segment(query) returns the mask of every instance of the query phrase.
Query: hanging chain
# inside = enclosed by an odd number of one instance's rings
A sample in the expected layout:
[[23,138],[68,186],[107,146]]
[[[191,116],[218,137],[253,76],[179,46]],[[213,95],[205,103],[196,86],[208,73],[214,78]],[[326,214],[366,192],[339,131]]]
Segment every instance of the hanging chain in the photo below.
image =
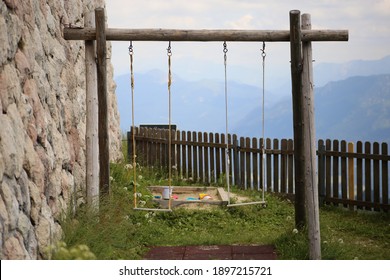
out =
[[265,190],[265,62],[266,54],[265,50],[266,46],[264,41],[263,40],[263,45],[261,50],[262,64],[262,143],[261,147],[262,159],[262,171],[261,169],[262,180],[261,185],[262,183],[262,197],[264,202]]
[[230,204],[230,172],[229,174],[230,168],[229,148],[228,141],[228,134],[229,130],[228,121],[228,94],[227,73],[227,52],[228,52],[226,40],[223,44],[224,61],[224,65],[225,85],[225,117],[226,133],[225,142],[226,146],[226,150],[225,154],[226,154],[225,160],[226,170],[226,182],[228,193],[228,204]]
[[133,57],[134,53],[132,41],[130,41],[130,44],[128,49],[129,51],[130,61],[131,89],[132,111],[132,138],[133,162],[132,160],[133,166],[133,180],[134,204],[134,208],[138,207],[137,206],[137,199],[138,195],[137,190],[137,186],[136,165],[136,152],[135,131],[135,127],[134,98],[134,78],[133,61]]
[[168,120],[169,118],[168,131],[168,154],[169,152],[168,158],[169,160],[168,165],[168,172],[169,172],[168,176],[169,198],[168,205],[168,209],[171,209],[172,200],[172,196],[171,192],[172,188],[172,137],[171,132],[172,134],[171,127],[171,86],[172,82],[171,63],[172,52],[171,47],[171,41],[169,41],[169,44],[167,49],[168,63],[168,111],[169,115]]

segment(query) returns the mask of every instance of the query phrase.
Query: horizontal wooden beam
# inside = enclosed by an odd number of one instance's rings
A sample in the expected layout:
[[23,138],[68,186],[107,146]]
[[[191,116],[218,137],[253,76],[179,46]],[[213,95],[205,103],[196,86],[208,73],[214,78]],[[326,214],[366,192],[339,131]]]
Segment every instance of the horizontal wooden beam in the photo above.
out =
[[[113,29],[108,28],[106,31],[106,40],[111,41],[202,41],[206,42],[217,41],[223,41],[260,42],[264,41],[269,42],[286,42],[290,41],[290,30],[191,30],[169,29]],[[348,41],[348,30],[302,30],[302,41]],[[65,40],[96,40],[96,28],[78,28],[66,27],[63,31]]]

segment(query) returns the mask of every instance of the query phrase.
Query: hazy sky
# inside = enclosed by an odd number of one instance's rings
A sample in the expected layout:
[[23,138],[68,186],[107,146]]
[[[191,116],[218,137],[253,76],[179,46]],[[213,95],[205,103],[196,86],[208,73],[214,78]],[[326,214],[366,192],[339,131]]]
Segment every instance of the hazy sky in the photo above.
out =
[[[289,30],[289,11],[295,9],[312,15],[312,29],[349,29],[349,42],[319,42],[313,44],[313,57],[317,63],[332,62],[342,62],[358,59],[366,60],[379,59],[390,54],[390,0],[320,0],[316,1],[302,0],[262,0],[191,0],[144,0],[140,1],[106,0],[109,28],[163,28],[186,29],[240,29]],[[222,68],[218,68],[223,64],[222,43],[194,43],[172,42],[173,59],[173,72],[185,78],[194,80],[223,77]],[[260,72],[260,53],[261,43],[228,43],[228,63],[234,79],[254,84],[258,83]],[[166,56],[167,43],[147,42],[134,42],[135,60],[135,71],[142,72],[154,69],[166,70],[167,65]],[[267,43],[267,76],[271,79],[275,79],[279,76],[289,74],[289,64],[290,56],[288,43]],[[116,76],[129,72],[127,42],[113,42],[112,60]]]

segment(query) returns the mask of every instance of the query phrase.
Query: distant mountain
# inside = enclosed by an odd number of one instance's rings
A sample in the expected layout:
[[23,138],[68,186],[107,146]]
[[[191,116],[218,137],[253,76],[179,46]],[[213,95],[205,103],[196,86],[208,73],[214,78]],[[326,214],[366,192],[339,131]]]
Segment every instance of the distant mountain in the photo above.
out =
[[[390,84],[389,80],[390,70],[390,55],[382,59],[373,61],[356,61],[340,64],[319,64],[314,67],[317,138],[334,138],[354,141],[359,140],[382,141],[390,142]],[[180,130],[219,132],[225,132],[225,107],[224,82],[216,79],[206,79],[195,81],[187,81],[174,74],[171,92],[172,96],[172,123],[177,125]],[[135,74],[135,124],[167,124],[168,117],[167,73],[157,70],[153,70],[148,72]],[[229,131],[242,136],[261,136],[261,88],[229,80],[228,91]],[[266,92],[266,121],[265,132],[267,137],[276,138],[293,138],[292,124],[291,82],[282,80],[279,88]],[[120,114],[122,131],[128,131],[131,124],[131,93],[129,75],[116,76],[118,106]]]
[[[213,80],[203,80],[194,82],[182,80],[178,75],[174,75],[171,91],[172,103],[172,123],[177,124],[181,130],[194,130],[216,132],[221,132],[225,131],[225,105],[224,82]],[[167,81],[167,74],[158,70],[154,70],[143,74],[135,73],[135,119],[136,125],[143,124],[164,124],[168,123],[168,104]],[[260,88],[232,81],[228,85],[228,100],[229,120],[233,126],[248,112],[255,108],[261,101],[261,93]],[[115,78],[117,85],[116,91],[121,121],[121,127],[122,131],[127,131],[131,125],[131,93],[129,75],[122,75]]]
[[344,63],[322,63],[315,65],[314,70],[314,81],[316,86],[319,87],[326,85],[328,82],[342,80],[355,76],[369,76],[385,74],[390,74],[390,55],[378,60],[356,60]]
[[[317,138],[328,139],[344,139],[350,141],[369,141],[390,142],[390,74],[386,75],[366,76],[358,76],[349,78],[341,81],[331,82],[325,86],[315,89],[315,113]],[[292,123],[292,110],[291,97],[286,99],[271,107],[266,108],[266,137],[275,138],[293,138]],[[260,136],[260,134],[255,132],[254,128],[261,125],[261,109],[259,106],[241,120],[238,126],[234,127],[233,131],[239,135]]]

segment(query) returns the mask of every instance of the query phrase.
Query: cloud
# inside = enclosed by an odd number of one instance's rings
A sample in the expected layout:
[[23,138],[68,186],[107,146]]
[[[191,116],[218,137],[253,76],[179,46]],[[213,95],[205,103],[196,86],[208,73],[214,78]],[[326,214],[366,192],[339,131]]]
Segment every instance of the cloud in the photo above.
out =
[[254,19],[252,15],[248,14],[243,16],[242,17],[235,21],[227,22],[227,26],[232,28],[235,29],[254,29],[253,19]]

